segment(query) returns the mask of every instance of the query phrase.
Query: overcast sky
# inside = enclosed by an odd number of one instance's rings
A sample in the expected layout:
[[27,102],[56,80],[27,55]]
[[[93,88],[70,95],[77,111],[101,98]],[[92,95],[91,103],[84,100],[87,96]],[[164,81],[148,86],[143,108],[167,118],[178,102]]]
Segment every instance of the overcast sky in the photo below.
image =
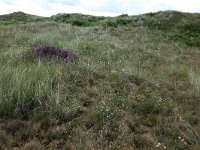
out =
[[162,10],[176,10],[186,12],[200,12],[200,0],[0,0],[0,15],[9,13],[17,11],[22,11],[26,13],[43,16],[49,16],[54,15],[58,13],[79,13],[95,15],[106,16],[114,16],[122,14],[136,15],[150,12],[154,12]]

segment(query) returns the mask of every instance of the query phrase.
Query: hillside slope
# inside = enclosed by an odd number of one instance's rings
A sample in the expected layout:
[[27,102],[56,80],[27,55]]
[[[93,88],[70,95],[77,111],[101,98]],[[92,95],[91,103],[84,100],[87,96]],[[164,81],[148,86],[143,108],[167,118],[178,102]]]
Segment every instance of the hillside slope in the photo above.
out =
[[[28,16],[22,13],[0,16],[0,149],[87,149],[108,150],[113,149],[148,150],[152,149],[189,150],[196,150],[200,148],[199,142],[200,126],[200,46],[199,42],[200,35],[199,20],[200,14],[190,14],[172,11],[167,11],[134,16],[122,15],[114,18],[99,17],[77,14],[60,14],[34,21],[34,16]],[[58,57],[67,58],[71,56],[77,56],[77,61],[66,61]],[[42,44],[43,51],[37,54]],[[63,55],[70,52],[69,56]]]
[[0,15],[0,25],[9,25],[16,24],[14,25],[19,24],[23,24],[31,22],[35,22],[44,21],[48,18],[44,17],[42,17],[28,14],[18,11],[20,12],[14,12],[10,14]]

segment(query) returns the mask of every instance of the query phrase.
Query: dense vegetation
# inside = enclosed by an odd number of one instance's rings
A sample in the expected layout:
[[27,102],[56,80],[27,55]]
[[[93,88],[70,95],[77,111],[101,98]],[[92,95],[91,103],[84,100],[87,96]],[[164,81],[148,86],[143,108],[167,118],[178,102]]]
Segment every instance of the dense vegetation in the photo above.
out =
[[0,18],[0,25],[9,25],[16,24],[14,25],[20,24],[24,24],[32,22],[41,22],[47,20],[48,20],[48,18],[42,17],[31,15],[21,12],[16,12],[14,13],[13,13],[5,15],[1,15]]
[[[150,13],[137,16],[129,16],[125,14],[117,17],[99,17],[77,14],[60,14],[47,18],[29,15],[21,12],[0,16],[0,149],[103,149],[145,149],[196,150],[200,148],[199,142],[200,126],[200,48],[200,14],[191,14],[172,11]],[[78,56],[79,60],[75,62],[67,62],[53,57],[46,59],[36,59],[33,53],[40,45],[44,45],[56,54],[55,49],[71,51]]]

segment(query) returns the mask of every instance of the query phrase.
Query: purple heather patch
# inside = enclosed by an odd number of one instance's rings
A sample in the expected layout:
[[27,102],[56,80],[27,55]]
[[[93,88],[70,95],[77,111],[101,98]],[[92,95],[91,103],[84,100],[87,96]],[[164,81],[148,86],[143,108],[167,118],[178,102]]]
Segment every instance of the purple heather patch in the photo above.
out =
[[51,46],[47,45],[43,45],[38,47],[35,49],[36,54],[36,58],[42,59],[47,58],[58,58],[59,60],[63,60],[67,62],[75,62],[79,59],[78,55],[74,53],[69,50],[61,49],[62,48],[58,48]]

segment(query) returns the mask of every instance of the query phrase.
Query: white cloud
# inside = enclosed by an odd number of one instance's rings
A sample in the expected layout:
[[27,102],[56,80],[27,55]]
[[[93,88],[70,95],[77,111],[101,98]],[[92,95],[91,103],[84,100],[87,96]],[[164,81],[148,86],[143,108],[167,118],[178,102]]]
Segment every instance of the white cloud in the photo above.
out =
[[0,14],[4,14],[9,13],[16,11],[23,11],[27,13],[44,16],[50,16],[59,13],[80,13],[96,15],[113,16],[115,16],[124,13],[128,13],[129,15],[133,15],[150,12],[153,12],[161,10],[177,10],[187,12],[200,12],[200,1],[194,0],[114,0],[116,1],[110,0],[55,0],[4,0],[0,0]]
[[96,9],[100,8],[105,7],[106,3],[105,4],[106,0],[95,0],[97,1],[93,0],[79,0],[80,4],[80,6],[84,7],[83,8],[89,9],[93,8],[91,9]]

